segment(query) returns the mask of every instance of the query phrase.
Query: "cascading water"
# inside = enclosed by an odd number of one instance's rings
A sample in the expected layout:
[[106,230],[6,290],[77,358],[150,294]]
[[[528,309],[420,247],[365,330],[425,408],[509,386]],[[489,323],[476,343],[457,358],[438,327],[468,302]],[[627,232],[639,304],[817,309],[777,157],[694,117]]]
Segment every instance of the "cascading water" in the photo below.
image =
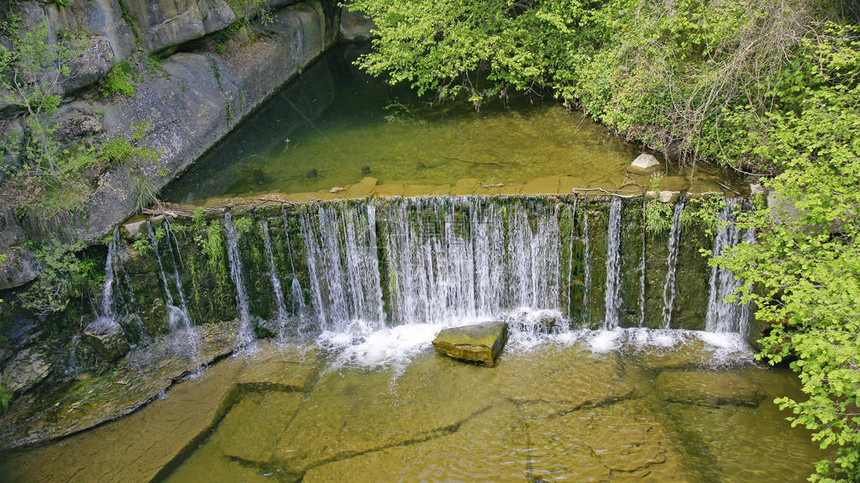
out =
[[622,199],[618,197],[613,197],[610,206],[606,268],[605,311],[604,329],[610,330],[619,327],[619,310],[622,301],[620,292],[621,262],[621,217]]
[[239,235],[233,222],[229,212],[225,212],[225,236],[226,234],[228,260],[230,268],[230,274],[236,290],[236,298],[240,316],[239,339],[240,345],[245,346],[253,342],[254,336],[249,307],[249,301],[247,295],[243,271],[243,268],[238,245]]
[[[646,241],[647,237],[643,233],[641,247],[641,254],[639,270],[640,278],[639,308],[640,314],[638,327],[645,327],[646,300],[646,262],[647,258]],[[642,226],[646,226],[645,216],[647,200],[643,197],[642,204]]]
[[674,301],[676,294],[676,270],[681,232],[681,220],[685,201],[681,200],[674,206],[673,221],[669,235],[667,265],[667,275],[663,290],[663,328],[669,329],[671,325],[671,320]]
[[558,310],[560,281],[558,212],[555,205],[526,206],[526,201],[498,204],[476,197],[442,199],[437,198],[400,200],[386,205],[381,219],[386,241],[387,277],[392,308],[391,319],[393,323],[440,323],[454,319],[492,317],[518,307]]
[[268,264],[269,277],[272,285],[273,297],[276,301],[277,313],[277,320],[279,323],[279,335],[284,335],[284,330],[283,325],[288,317],[286,306],[283,295],[280,278],[275,267],[274,256],[268,222],[264,218],[260,223],[266,257]]
[[104,269],[105,275],[105,281],[102,292],[101,308],[99,318],[110,324],[116,323],[114,319],[113,303],[114,281],[115,277],[114,260],[116,256],[117,240],[116,231],[108,246],[108,252]]
[[168,312],[168,321],[171,331],[174,336],[174,342],[178,344],[174,346],[175,352],[184,353],[196,359],[197,347],[197,339],[188,310],[180,277],[170,241],[169,225],[165,222],[164,226],[167,244],[167,248],[173,262],[173,279],[180,302],[179,306],[175,305],[173,296],[168,279],[159,250],[159,241],[152,227],[151,223],[147,222],[147,230],[155,253],[166,298],[166,305]]
[[590,243],[589,222],[587,212],[583,216],[583,221],[584,231],[583,235],[584,239],[584,259],[583,263],[584,267],[584,279],[583,283],[584,287],[583,294],[583,324],[588,323],[589,304],[589,300],[591,284],[591,250]]
[[[742,284],[741,280],[734,277],[730,270],[714,266],[711,270],[709,281],[709,296],[706,319],[706,331],[719,333],[746,330],[749,317],[749,307],[725,301],[734,294]],[[741,237],[741,233],[736,223],[736,215],[742,207],[740,201],[735,199],[727,199],[720,215],[720,226],[714,241],[712,256],[716,257],[722,254],[724,250],[737,245]],[[744,241],[754,241],[754,234],[748,230]]]
[[301,231],[304,242],[310,282],[311,298],[320,329],[340,332],[352,323],[369,324],[368,329],[382,326],[385,320],[378,263],[376,232],[376,211],[372,204],[356,205],[344,202],[336,204],[321,204],[303,211],[300,216]]
[[293,308],[293,314],[302,319],[305,317],[306,308],[305,307],[304,293],[296,271],[295,263],[290,235],[290,227],[286,216],[282,215],[283,222],[285,233],[285,243],[291,271],[291,278],[290,291]]
[[[663,301],[647,299],[644,234],[642,252],[634,277],[622,272],[622,198],[609,199],[604,287],[594,286],[594,274],[604,266],[595,266],[595,240],[599,239],[593,221],[605,199],[587,199],[577,207],[577,198],[499,197],[468,196],[325,202],[283,210],[283,238],[274,236],[276,227],[261,219],[257,230],[248,232],[249,244],[257,233],[263,258],[256,264],[243,268],[239,245],[240,235],[229,213],[224,218],[230,276],[235,284],[243,344],[253,340],[252,321],[245,278],[251,275],[272,288],[272,310],[284,325],[281,334],[307,335],[312,329],[320,331],[320,343],[384,359],[390,351],[379,349],[386,344],[407,345],[417,350],[443,326],[493,319],[508,320],[518,344],[571,333],[572,320],[589,324],[590,303],[605,303],[604,331],[595,332],[593,346],[598,350],[613,350],[626,332],[614,330],[627,323],[643,326],[646,309],[662,312],[662,327],[671,326],[676,276],[680,246],[682,203],[675,207],[673,226],[669,234],[665,281],[653,289]],[[712,270],[710,299],[693,297],[686,300],[708,306],[708,331],[738,333],[750,310],[721,302],[738,284],[727,271]],[[173,306],[176,292],[183,303],[177,261],[173,259],[174,276],[165,275],[159,250],[155,251],[172,319],[180,320],[184,309]],[[715,237],[715,255],[740,238],[734,225],[725,225]],[[625,286],[638,287],[638,305],[623,306],[622,279]],[[277,268],[278,253],[288,255],[288,268]],[[629,321],[621,315],[621,307],[634,312]],[[582,303],[572,287],[583,286]],[[733,216],[728,208],[721,216],[726,220]],[[159,244],[149,226],[150,235],[157,250]],[[289,294],[281,283],[290,279]],[[177,239],[167,231],[168,242]],[[625,230],[640,230],[635,224]],[[583,242],[584,251],[575,247]]]

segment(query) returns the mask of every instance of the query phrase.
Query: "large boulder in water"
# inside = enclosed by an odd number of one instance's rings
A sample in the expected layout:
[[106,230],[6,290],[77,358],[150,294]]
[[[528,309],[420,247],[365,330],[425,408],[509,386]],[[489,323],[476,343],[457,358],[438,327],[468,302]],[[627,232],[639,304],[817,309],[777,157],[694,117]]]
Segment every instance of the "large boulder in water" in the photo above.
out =
[[506,322],[489,322],[480,324],[444,329],[440,332],[432,343],[437,352],[459,360],[494,366],[507,340],[508,334],[508,327]]
[[117,359],[129,352],[130,346],[120,325],[111,319],[100,317],[85,328],[84,333],[85,338],[90,345],[107,361],[112,361]]

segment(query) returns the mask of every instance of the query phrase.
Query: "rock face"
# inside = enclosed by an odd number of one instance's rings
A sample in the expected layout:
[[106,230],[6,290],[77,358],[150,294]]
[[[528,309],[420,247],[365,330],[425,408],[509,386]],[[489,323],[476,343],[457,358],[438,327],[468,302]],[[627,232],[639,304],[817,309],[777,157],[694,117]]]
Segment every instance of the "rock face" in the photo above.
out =
[[[226,0],[202,0],[160,1],[124,0],[122,9],[118,0],[71,0],[62,6],[32,1],[21,3],[24,28],[33,28],[45,22],[52,40],[62,31],[91,33],[88,51],[71,65],[72,74],[60,83],[63,93],[83,90],[105,76],[116,63],[128,59],[135,50],[169,52],[183,44],[189,47],[162,60],[156,73],[147,74],[143,81],[135,81],[135,96],[72,102],[62,105],[54,118],[63,124],[58,134],[65,143],[84,135],[130,137],[135,124],[146,123],[152,128],[139,144],[161,154],[159,160],[142,168],[142,174],[160,188],[182,172],[278,89],[338,39],[339,11],[331,0],[268,1],[271,21],[258,27],[265,31],[253,41],[232,43],[226,51],[206,39],[188,42],[229,26],[237,19]],[[68,225],[78,226],[76,236],[94,241],[135,211],[134,191],[127,169],[112,169],[101,175],[82,215]],[[37,277],[33,254],[26,246],[27,239],[38,239],[44,235],[22,229],[12,215],[0,220],[0,252],[9,257],[0,267],[0,290],[17,287]],[[9,105],[0,98],[0,116],[11,116],[8,120],[0,119],[2,132],[21,132],[21,122],[12,117],[21,106]],[[3,165],[16,165],[17,160],[1,158]],[[132,27],[139,33],[142,45],[138,45]]]
[[129,351],[130,347],[121,326],[117,323],[103,318],[99,318],[87,326],[84,331],[84,335],[89,344],[107,361],[113,361],[124,355]]
[[455,359],[483,364],[489,366],[495,365],[508,337],[508,327],[506,322],[490,322],[441,330],[433,342],[436,351]]
[[632,163],[630,166],[630,170],[641,172],[650,172],[661,164],[653,155],[643,153],[638,156]]
[[44,355],[36,350],[31,348],[20,352],[5,368],[2,375],[3,380],[8,388],[14,392],[23,392],[34,386],[48,375],[50,369],[50,365],[45,359]]
[[128,9],[136,24],[141,27],[143,40],[148,50],[157,51],[200,37],[208,33],[216,31],[228,26],[236,19],[235,15],[228,5],[222,0],[178,0],[138,1],[126,1]]

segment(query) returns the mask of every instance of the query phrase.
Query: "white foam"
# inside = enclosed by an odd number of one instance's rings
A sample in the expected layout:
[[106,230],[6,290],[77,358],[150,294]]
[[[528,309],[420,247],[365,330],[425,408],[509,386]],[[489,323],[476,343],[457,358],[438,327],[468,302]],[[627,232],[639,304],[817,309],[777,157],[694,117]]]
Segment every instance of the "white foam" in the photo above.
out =
[[590,334],[588,339],[591,350],[596,353],[604,353],[619,349],[622,345],[623,337],[625,333],[623,329],[616,328],[611,330],[600,330]]

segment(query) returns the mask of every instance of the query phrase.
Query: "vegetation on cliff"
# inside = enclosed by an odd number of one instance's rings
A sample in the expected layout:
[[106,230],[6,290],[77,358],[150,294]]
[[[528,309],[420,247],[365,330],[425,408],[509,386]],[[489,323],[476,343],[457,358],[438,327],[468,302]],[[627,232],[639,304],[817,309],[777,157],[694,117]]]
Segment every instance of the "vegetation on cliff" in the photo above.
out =
[[474,103],[514,91],[551,92],[568,105],[579,107],[626,137],[691,162],[704,157],[748,174],[759,175],[781,203],[762,205],[744,221],[757,230],[759,244],[740,248],[718,261],[746,279],[745,290],[761,288],[746,298],[757,303],[757,316],[773,326],[761,355],[775,364],[791,355],[808,400],[781,399],[776,402],[794,412],[793,424],[809,427],[823,447],[838,447],[838,458],[819,463],[812,478],[857,480],[860,476],[860,348],[857,337],[860,308],[860,255],[855,240],[860,230],[860,89],[860,9],[855,2],[832,0],[723,0],[605,0],[584,2],[573,0],[482,1],[460,0],[356,0],[353,7],[369,15],[377,25],[374,50],[359,61],[370,73],[389,75],[392,82],[407,82],[421,93],[434,92],[441,98],[463,96]]

